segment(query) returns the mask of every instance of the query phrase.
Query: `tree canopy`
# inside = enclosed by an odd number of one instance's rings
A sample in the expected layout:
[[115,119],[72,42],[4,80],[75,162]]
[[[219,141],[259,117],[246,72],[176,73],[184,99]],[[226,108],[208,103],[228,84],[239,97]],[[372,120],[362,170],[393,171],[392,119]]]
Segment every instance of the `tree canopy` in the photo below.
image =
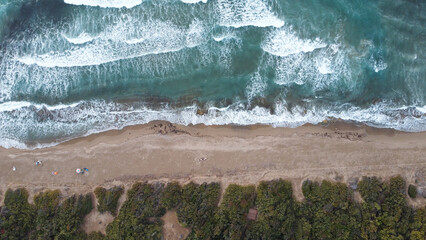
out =
[[[91,240],[110,239],[162,239],[162,230],[163,224],[161,217],[169,210],[176,210],[180,224],[192,230],[187,239],[251,239],[255,240],[294,239],[375,239],[379,240],[394,239],[424,240],[426,229],[426,207],[415,209],[407,205],[407,183],[399,175],[385,182],[375,177],[363,177],[358,184],[358,190],[363,200],[359,202],[354,200],[354,191],[345,184],[327,181],[315,182],[307,180],[302,184],[302,191],[305,198],[302,203],[295,200],[291,183],[282,179],[260,182],[257,187],[253,185],[245,186],[229,184],[220,201],[221,188],[219,183],[209,183],[197,184],[192,182],[182,186],[175,182],[166,184],[158,183],[136,183],[127,191],[127,199],[117,213],[117,201],[124,191],[121,186],[108,189],[98,188],[94,191],[98,201],[98,211],[109,211],[117,216],[107,227],[105,236],[98,232],[87,234],[81,229],[85,216],[92,211],[92,194],[82,195],[75,195],[65,198],[59,190],[49,190],[34,195],[34,204],[28,204],[29,193],[24,189],[7,190],[4,197],[4,204],[0,209],[0,239],[87,239]],[[248,217],[250,210],[258,217]]]

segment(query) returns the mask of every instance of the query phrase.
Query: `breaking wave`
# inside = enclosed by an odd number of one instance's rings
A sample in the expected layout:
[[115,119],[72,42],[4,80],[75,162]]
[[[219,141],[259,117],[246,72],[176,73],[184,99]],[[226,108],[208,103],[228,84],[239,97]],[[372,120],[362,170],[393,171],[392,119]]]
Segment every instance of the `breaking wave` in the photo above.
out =
[[194,105],[181,108],[176,108],[165,106],[159,110],[148,107],[143,103],[118,103],[103,101],[90,101],[88,102],[80,102],[68,105],[56,105],[52,106],[22,102],[13,102],[0,104],[0,120],[8,124],[3,124],[0,128],[0,135],[2,139],[1,146],[7,148],[27,148],[31,149],[55,145],[72,138],[79,137],[114,129],[120,129],[126,126],[147,123],[154,120],[165,120],[174,123],[186,125],[193,124],[220,125],[235,124],[239,125],[268,124],[277,127],[296,127],[308,123],[316,124],[326,119],[338,119],[363,123],[376,127],[385,128],[392,128],[404,131],[426,131],[426,106],[420,107],[404,107],[394,108],[384,103],[378,104],[365,109],[349,105],[337,106],[330,105],[314,106],[310,108],[296,107],[289,109],[286,103],[277,103],[273,106],[276,111],[273,115],[269,109],[257,106],[249,111],[242,102],[236,102],[229,106],[220,108],[216,107],[209,107],[207,113],[203,115],[197,115],[198,106]]
[[121,8],[123,7],[127,8],[131,8],[136,6],[142,3],[142,0],[89,0],[91,1],[83,0],[64,0],[65,3],[75,5],[82,5],[95,7],[112,8]]
[[231,0],[218,0],[217,2],[219,14],[219,24],[223,26],[238,28],[246,26],[266,27],[270,26],[275,27],[280,27],[284,25],[284,21],[279,18],[274,14],[262,0],[239,0],[235,1]]

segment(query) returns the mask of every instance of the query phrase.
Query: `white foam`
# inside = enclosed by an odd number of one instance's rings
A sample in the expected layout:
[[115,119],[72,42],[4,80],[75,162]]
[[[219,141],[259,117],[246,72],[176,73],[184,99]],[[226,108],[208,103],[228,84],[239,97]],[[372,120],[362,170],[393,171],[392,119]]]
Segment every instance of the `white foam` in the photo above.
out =
[[[313,40],[307,39],[302,39],[298,37],[291,27],[285,27],[272,30],[261,44],[262,49],[267,53],[263,57],[263,66],[273,68],[275,72],[275,83],[281,85],[296,84],[300,85],[305,84],[310,84],[314,90],[329,89],[334,84],[345,79],[351,79],[350,74],[357,71],[355,68],[349,69],[348,58],[338,44],[327,44],[317,38]],[[353,81],[351,82],[345,82],[349,88],[357,83]]]
[[317,62],[316,60],[316,64],[318,71],[322,74],[330,74],[334,72],[331,68],[331,60],[325,57],[321,59],[318,58]]
[[149,55],[166,53],[179,51],[187,47],[194,47],[203,43],[205,39],[205,27],[202,22],[195,19],[188,29],[183,29],[173,24],[165,22],[148,22],[142,26],[138,33],[137,37],[129,37],[128,28],[129,22],[119,23],[99,36],[96,41],[85,44],[80,46],[78,45],[66,50],[62,51],[51,52],[35,56],[29,55],[17,57],[17,60],[25,64],[30,65],[35,64],[44,67],[69,67],[98,65],[125,59],[129,59]]
[[224,40],[228,38],[230,38],[230,37],[223,35],[222,36],[214,37],[212,38],[216,41],[219,42]]
[[146,40],[145,38],[132,38],[134,39],[125,40],[126,43],[131,44],[135,44],[140,43]]
[[255,97],[258,96],[264,97],[264,92],[267,88],[267,83],[264,78],[263,79],[259,72],[255,72],[257,73],[254,73],[250,80],[248,85],[246,89],[246,95],[249,102]]
[[79,102],[70,104],[62,104],[52,105],[38,104],[25,101],[7,101],[9,102],[0,103],[0,112],[5,112],[17,110],[24,108],[26,108],[32,106],[38,108],[45,108],[49,110],[53,110],[64,109],[70,107],[76,107],[77,105],[82,103],[83,102]]
[[[0,137],[0,147],[2,147],[6,149],[14,148],[21,149],[29,149],[27,145],[24,143],[17,140]],[[44,147],[46,147],[45,145]]]
[[385,70],[387,68],[387,64],[382,60],[378,60],[380,61],[373,61],[373,66],[374,70],[376,73],[380,71]]
[[179,51],[186,47],[185,46],[174,45],[170,46],[157,48],[152,48],[144,49],[142,46],[139,50],[135,49],[122,47],[122,51],[135,52],[132,54],[124,54],[122,55],[116,52],[121,47],[114,47],[114,49],[99,46],[81,49],[78,49],[61,53],[46,54],[33,57],[29,56],[18,58],[19,61],[27,65],[35,64],[42,67],[54,68],[55,67],[77,67],[99,65],[106,63],[113,62],[125,59],[129,59],[149,55],[154,55]]
[[[347,57],[343,51],[334,51],[332,46],[321,49],[314,53],[308,54],[303,52],[282,57],[271,55],[267,55],[265,56],[268,66],[274,67],[276,74],[274,82],[280,85],[286,85],[294,83],[299,85],[304,84],[309,84],[313,90],[320,90],[334,88],[341,81],[345,81],[345,79],[351,79],[352,71],[357,72],[355,68],[350,69],[348,63]],[[343,83],[350,89],[357,83],[354,81],[348,81]]]
[[[296,127],[308,123],[317,123],[330,117],[346,120],[363,122],[372,126],[393,128],[406,131],[426,131],[426,115],[418,116],[418,112],[426,107],[393,107],[387,103],[378,104],[365,109],[349,105],[314,105],[306,107],[296,106],[289,109],[285,102],[277,102],[274,107],[275,115],[268,109],[256,106],[252,109],[248,110],[244,104],[237,102],[227,107],[219,108],[212,106],[208,109],[208,113],[201,116],[197,114],[197,106],[192,106],[175,109],[166,106],[161,109],[150,109],[140,104],[134,105],[123,104],[101,101],[90,101],[64,105],[50,106],[17,102],[0,105],[0,146],[4,147],[29,148],[37,148],[51,146],[75,137],[87,135],[113,129],[120,129],[126,126],[147,123],[154,120],[166,120],[171,122],[185,125],[192,124],[220,125],[235,124],[241,125],[264,124],[283,127]],[[28,136],[28,129],[31,129],[33,136],[37,136],[41,139],[55,139],[55,141],[47,144],[35,144],[28,146],[23,143]],[[52,117],[39,121],[36,113],[43,108],[49,110]],[[401,111],[406,113],[401,118]],[[37,138],[30,141],[37,142]]]
[[0,112],[12,111],[18,109],[25,107],[28,107],[32,105],[30,102],[24,102],[26,101],[21,102],[11,101],[9,102],[5,102],[0,104]]
[[238,28],[246,26],[267,27],[271,26],[274,27],[280,27],[284,25],[284,21],[280,19],[272,13],[267,5],[261,0],[239,0],[235,1],[229,0],[220,0],[217,2],[217,6],[219,14],[219,24],[223,26]]
[[237,37],[235,32],[234,29],[230,28],[224,28],[220,30],[222,31],[212,34],[212,38],[217,42],[219,42],[231,39],[236,39]]
[[417,109],[423,113],[426,113],[426,105],[422,106],[424,107],[416,107]]
[[191,3],[189,4],[194,3],[199,3],[200,2],[207,3],[208,0],[180,0],[185,3]]
[[120,8],[124,7],[127,8],[132,8],[142,3],[142,0],[64,0],[65,3],[75,5],[81,5],[97,7],[108,8]]
[[262,49],[267,52],[274,55],[283,57],[294,54],[311,52],[317,49],[323,48],[327,46],[327,44],[323,43],[318,39],[313,40],[305,39],[300,39],[293,33],[291,29],[282,28],[272,32],[267,36],[265,41],[262,44]]
[[93,37],[88,34],[84,32],[83,31],[80,35],[74,38],[63,35],[66,40],[71,43],[79,45],[79,44],[83,44],[94,40],[94,37]]
[[205,32],[206,26],[204,26],[203,22],[197,19],[194,19],[190,25],[186,35],[186,46],[189,47],[194,47],[199,45],[205,41]]

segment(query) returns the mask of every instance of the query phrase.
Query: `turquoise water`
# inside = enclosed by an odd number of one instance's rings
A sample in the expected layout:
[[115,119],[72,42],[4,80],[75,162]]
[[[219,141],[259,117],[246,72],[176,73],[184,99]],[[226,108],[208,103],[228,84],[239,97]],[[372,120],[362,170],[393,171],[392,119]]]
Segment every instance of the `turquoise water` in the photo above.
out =
[[[358,0],[297,0],[94,0],[0,0],[0,145],[4,147],[30,148],[48,146],[68,139],[93,133],[156,120],[164,120],[184,124],[268,124],[276,126],[294,127],[307,123],[317,123],[329,118],[335,118],[405,131],[426,131],[426,2],[413,0]],[[197,108],[209,111],[204,115],[197,115]]]

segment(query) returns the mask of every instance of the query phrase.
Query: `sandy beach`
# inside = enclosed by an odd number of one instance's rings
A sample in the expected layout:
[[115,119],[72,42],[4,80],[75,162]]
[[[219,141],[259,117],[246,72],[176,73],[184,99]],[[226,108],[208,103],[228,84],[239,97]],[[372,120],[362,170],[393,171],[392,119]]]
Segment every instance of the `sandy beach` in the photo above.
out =
[[[320,181],[324,179],[349,183],[354,183],[363,176],[376,176],[385,180],[398,174],[406,179],[407,183],[415,183],[421,191],[426,191],[426,133],[406,133],[385,129],[377,129],[364,126],[359,127],[343,123],[334,123],[327,126],[306,125],[296,128],[276,128],[261,125],[245,126],[182,126],[160,121],[147,124],[128,127],[122,130],[114,130],[77,139],[52,147],[34,150],[0,149],[0,194],[1,201],[7,188],[25,187],[30,193],[30,203],[33,195],[47,189],[60,189],[64,196],[69,196],[75,193],[84,193],[91,192],[98,186],[108,187],[121,185],[128,189],[136,181],[162,182],[177,181],[183,184],[193,181],[198,183],[215,181],[221,183],[223,191],[231,183],[246,185],[259,183],[260,181],[282,178],[292,182],[295,196],[298,200],[303,200],[301,185],[307,179]],[[93,211],[86,218],[83,228],[86,232],[99,231],[105,233],[105,228],[114,219],[109,213],[101,214],[97,211]],[[189,234],[189,229],[180,227],[175,212],[168,212],[164,218],[164,236],[168,239],[175,239],[179,236]],[[419,197],[414,200],[408,200],[410,205],[417,207],[426,205],[426,198]],[[89,168],[88,173],[76,174],[76,168]],[[36,161],[41,161],[42,165],[36,166]],[[119,202],[126,200],[124,194]],[[359,194],[355,194],[356,199],[360,200]],[[11,170],[15,165],[16,171]]]
[[[78,192],[89,192],[98,186],[123,185],[127,187],[136,181],[178,181],[182,183],[188,182],[219,181],[225,188],[228,183],[255,184],[262,180],[281,178],[289,180],[293,183],[296,197],[302,199],[300,187],[305,179],[318,180],[326,179],[335,181],[350,182],[364,176],[377,176],[385,179],[398,174],[404,177],[408,183],[416,183],[420,187],[426,187],[426,133],[406,133],[384,129],[376,129],[364,126],[359,127],[342,123],[334,123],[328,126],[305,125],[294,129],[255,125],[251,126],[183,126],[157,121],[147,124],[128,127],[122,130],[114,130],[77,139],[52,147],[34,150],[0,149],[0,190],[3,194],[7,188],[27,187],[32,195],[44,189],[60,189],[66,195]],[[75,172],[76,168],[87,168],[90,170],[82,175]],[[42,166],[36,166],[35,161],[42,161]],[[417,204],[422,204],[423,199],[419,199]],[[16,171],[12,171],[12,166],[16,166]],[[55,170],[58,174],[52,175]]]

